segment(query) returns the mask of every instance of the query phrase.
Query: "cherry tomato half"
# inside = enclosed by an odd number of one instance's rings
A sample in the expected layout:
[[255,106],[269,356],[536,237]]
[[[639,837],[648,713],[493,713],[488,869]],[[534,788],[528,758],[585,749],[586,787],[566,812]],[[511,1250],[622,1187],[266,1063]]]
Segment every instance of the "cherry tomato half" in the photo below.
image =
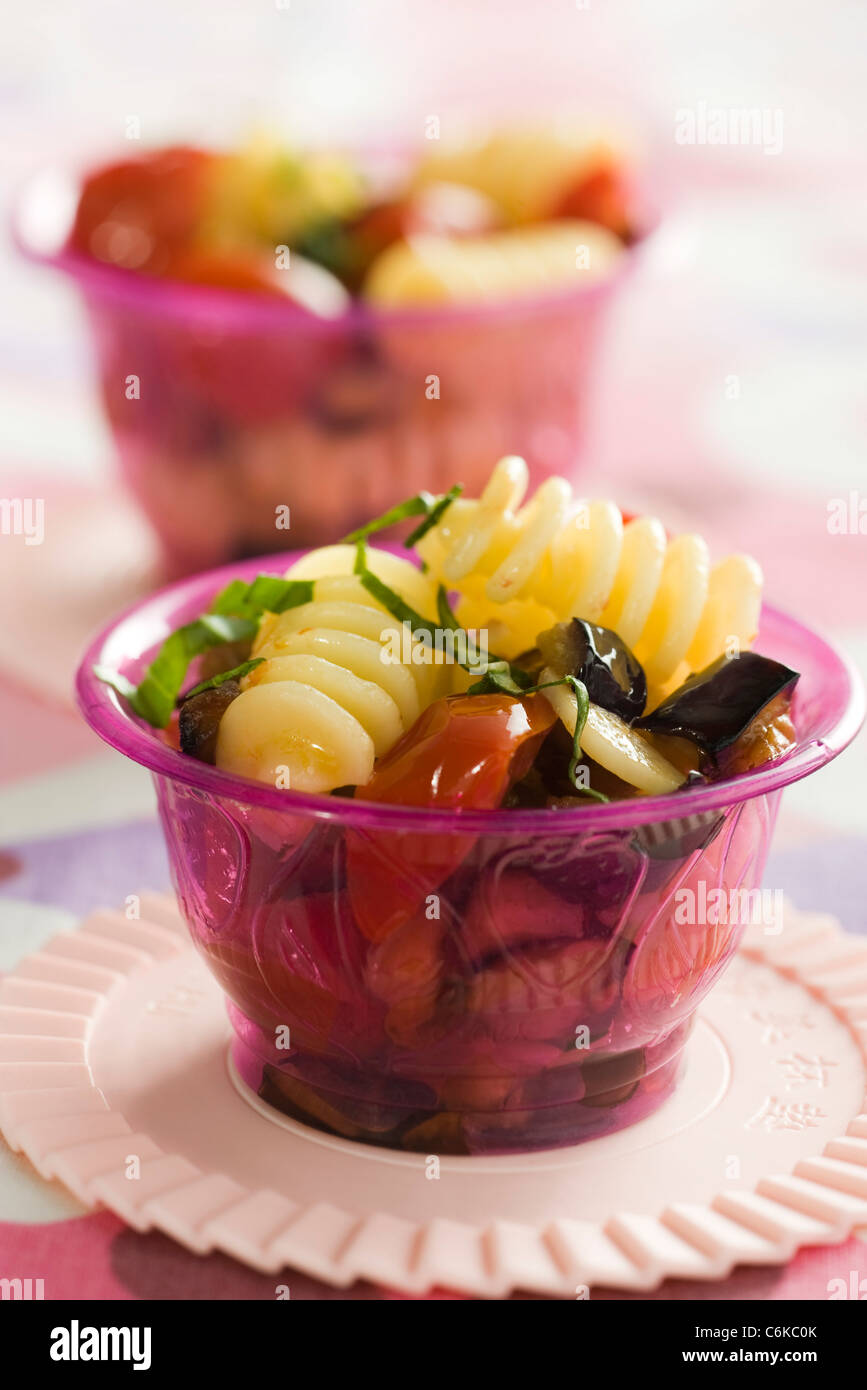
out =
[[[356,800],[444,810],[489,809],[499,807],[512,785],[526,774],[543,739],[557,719],[544,697],[532,696],[521,699],[503,694],[454,696],[434,703],[425,711],[394,749],[379,762],[370,781],[356,791]],[[474,836],[459,833],[457,816],[454,832],[444,835],[409,829],[405,831],[351,831],[347,836],[347,867],[350,898],[360,930],[372,941],[382,940],[425,905],[427,897],[457,868],[474,843]]]
[[164,274],[170,258],[192,238],[204,208],[215,157],[207,152],[187,147],[173,147],[107,166],[89,175],[83,187],[70,240],[73,249],[115,266],[157,275]]
[[605,227],[619,237],[627,239],[630,232],[629,197],[627,188],[621,172],[614,167],[607,166],[598,169],[571,186],[561,195],[551,213],[552,217],[587,220]]

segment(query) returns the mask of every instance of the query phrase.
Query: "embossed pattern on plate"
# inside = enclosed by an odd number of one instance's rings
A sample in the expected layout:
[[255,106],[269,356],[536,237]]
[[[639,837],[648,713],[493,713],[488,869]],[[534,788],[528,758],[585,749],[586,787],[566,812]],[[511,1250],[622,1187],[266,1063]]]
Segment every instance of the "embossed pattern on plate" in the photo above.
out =
[[782,1263],[801,1245],[838,1242],[867,1220],[867,943],[845,935],[833,918],[787,910],[777,935],[751,928],[739,956],[703,1006],[681,1087],[663,1108],[634,1127],[571,1149],[479,1159],[399,1154],[346,1142],[273,1118],[253,1096],[241,1099],[225,1065],[228,1027],[219,990],[194,952],[172,899],[143,895],[139,920],[108,910],[91,915],[76,932],[59,934],[0,981],[0,1127],[11,1146],[89,1205],[105,1204],[138,1230],[158,1228],[199,1253],[218,1248],[265,1272],[288,1264],[343,1287],[362,1277],[416,1294],[437,1286],[498,1298],[515,1288],[568,1297],[581,1285],[650,1290],[666,1277],[720,1279],[737,1263]]

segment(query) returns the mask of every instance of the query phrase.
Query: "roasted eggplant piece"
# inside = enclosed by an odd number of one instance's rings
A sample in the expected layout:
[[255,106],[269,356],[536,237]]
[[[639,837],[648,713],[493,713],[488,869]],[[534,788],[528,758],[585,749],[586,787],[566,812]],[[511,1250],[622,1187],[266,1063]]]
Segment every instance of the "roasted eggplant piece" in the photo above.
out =
[[759,765],[786,750],[795,737],[789,713],[792,692],[800,675],[784,665],[753,652],[745,652],[736,657],[721,657],[703,670],[693,674],[652,712],[636,721],[636,727],[656,734],[686,739],[696,744],[723,776]]
[[537,646],[520,654],[512,664],[527,676],[537,681],[546,662]]
[[215,764],[217,737],[220,721],[227,707],[241,692],[239,681],[227,680],[221,684],[203,691],[184,700],[179,709],[179,734],[181,751],[207,763]]
[[591,702],[618,715],[627,722],[631,722],[643,713],[647,697],[647,685],[644,670],[628,646],[612,630],[574,617],[568,622],[558,624],[538,636],[538,647],[546,665],[560,675],[572,675],[584,683]]
[[198,683],[209,680],[246,662],[252,653],[250,640],[225,643],[211,648],[205,652],[200,659],[196,678]]
[[[573,807],[590,805],[588,798],[577,793],[569,778],[568,771],[573,752],[573,739],[559,719],[545,739],[528,773],[512,787],[504,803],[507,807],[524,809],[537,808],[569,809]],[[636,789],[609,772],[587,756],[582,754],[581,762],[588,770],[590,787],[611,800],[629,799],[640,794]]]

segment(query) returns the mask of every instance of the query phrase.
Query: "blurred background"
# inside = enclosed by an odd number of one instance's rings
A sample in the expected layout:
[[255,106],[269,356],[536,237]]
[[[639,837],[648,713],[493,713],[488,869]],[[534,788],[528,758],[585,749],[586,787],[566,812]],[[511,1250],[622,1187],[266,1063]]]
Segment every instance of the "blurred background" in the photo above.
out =
[[[31,171],[51,162],[90,162],[129,151],[128,122],[138,121],[142,146],[183,139],[220,146],[262,125],[279,135],[337,143],[419,142],[433,114],[446,140],[468,126],[567,113],[613,120],[635,135],[662,223],[609,321],[586,414],[581,489],[611,495],[631,510],[654,510],[672,528],[704,529],[717,555],[732,547],[754,552],[764,565],[768,597],[841,640],[863,664],[867,651],[863,605],[867,536],[829,532],[829,510],[842,498],[854,518],[865,488],[867,276],[867,96],[862,78],[867,16],[862,4],[735,0],[722,8],[708,0],[545,0],[533,6],[508,0],[364,0],[261,0],[242,7],[220,0],[124,7],[88,0],[71,7],[49,1],[9,12],[0,79],[0,148],[5,212]],[[76,292],[62,277],[24,262],[5,237],[0,248],[0,496],[46,498],[45,545],[24,549],[20,537],[0,536],[0,580],[17,595],[0,618],[0,670],[68,708],[69,678],[82,634],[153,578],[155,558],[150,532],[118,489],[112,440],[101,415],[87,333]],[[677,141],[682,112],[756,110],[766,118],[769,139],[743,147]],[[867,812],[834,789],[855,774],[856,754],[797,795],[826,798],[833,820],[867,824]]]

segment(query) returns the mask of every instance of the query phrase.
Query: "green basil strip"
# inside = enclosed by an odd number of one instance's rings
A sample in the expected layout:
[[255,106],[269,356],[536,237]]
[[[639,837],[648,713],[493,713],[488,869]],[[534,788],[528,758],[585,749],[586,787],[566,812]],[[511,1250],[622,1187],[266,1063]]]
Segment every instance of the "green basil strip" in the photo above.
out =
[[[436,635],[437,626],[423,617],[409,605],[394,591],[369,570],[367,563],[367,549],[364,537],[356,541],[356,556],[354,571],[367,591],[399,622],[409,626],[413,635],[418,631],[427,632],[433,639]],[[520,668],[490,654],[482,679],[475,683],[467,693],[478,694],[496,690],[511,694],[523,694],[532,683],[530,676]],[[460,625],[450,608],[445,587],[440,585],[437,592],[437,610],[440,629],[448,628],[459,632]],[[481,662],[468,663],[465,668],[475,672],[479,670]]]
[[409,550],[432,529],[436,526],[445,512],[456,498],[460,496],[463,491],[463,485],[457,484],[451,488],[432,505],[426,517],[404,541],[404,546]]
[[[450,606],[446,589],[443,585],[439,585],[437,590],[436,603],[438,620],[442,629],[460,632],[462,628]],[[473,672],[479,671],[483,665],[480,659],[473,661],[472,656],[479,658],[479,652],[474,640],[470,645],[469,635],[467,632],[467,661],[463,668]]]
[[341,543],[348,544],[356,544],[371,535],[388,528],[409,517],[421,515],[427,517],[437,504],[438,499],[428,492],[422,492],[397,505],[365,525],[346,536]]
[[365,539],[361,537],[356,543],[356,559],[353,572],[360,577],[363,587],[394,617],[402,624],[408,624],[414,634],[417,629],[427,632],[431,637],[435,637],[436,627],[405,602],[399,595],[369,570],[367,564]]
[[608,796],[588,786],[582,786],[578,787],[573,784],[576,795],[584,797],[601,803],[608,804],[610,800]]
[[295,580],[261,573],[249,585],[241,580],[234,580],[216,596],[210,608],[211,613],[244,617],[250,619],[259,618],[265,612],[280,613],[312,601],[314,594],[314,581],[305,579]]
[[156,727],[165,727],[169,722],[179,693],[191,661],[209,649],[229,643],[251,640],[256,635],[257,624],[247,618],[207,614],[172,633],[165,641],[153,662],[149,665],[130,702],[135,712]]
[[[404,601],[400,596],[368,569],[366,554],[366,544],[363,538],[356,543],[357,553],[353,572],[360,577],[363,586],[386,610],[402,624],[409,626],[413,635],[418,631],[426,632],[435,640],[437,626],[425,618]],[[460,625],[449,607],[447,594],[443,586],[439,586],[437,594],[437,608],[440,630],[446,627],[459,632]],[[509,668],[508,663],[492,658],[488,664],[488,670],[493,666],[510,669],[514,677],[519,668]],[[473,663],[465,669],[479,670],[479,663]],[[473,693],[482,693],[474,688]],[[515,689],[520,690],[516,684]]]
[[573,736],[573,749],[568,770],[568,777],[577,795],[604,803],[610,801],[607,796],[589,787],[578,785],[577,772],[582,753],[580,739],[587,721],[590,703],[586,685],[575,677],[570,676],[536,685],[520,685],[517,679],[529,680],[526,673],[504,661],[490,663],[482,679],[469,688],[468,694],[504,693],[519,697],[536,693],[551,687],[565,684],[571,688],[576,697],[577,709],[576,727]]
[[[476,682],[466,693],[472,694],[489,693],[493,690],[502,690],[508,693],[524,693],[528,687],[532,686],[532,677],[521,668],[488,652],[488,660],[480,681]],[[450,606],[447,592],[444,586],[438,586],[436,602],[438,618],[442,628],[449,628],[454,631],[462,631],[461,626]],[[466,668],[474,673],[482,668],[482,661],[470,661]],[[485,686],[485,678],[491,672],[491,682]],[[507,669],[511,684],[504,677],[504,668]]]
[[252,582],[246,599],[244,616],[261,616],[262,611],[279,614],[312,601],[314,594],[314,581],[305,579],[295,580],[262,574]]
[[258,624],[246,618],[216,614],[205,614],[200,618],[178,629],[167,637],[138,686],[134,686],[119,674],[96,667],[95,674],[126,697],[134,711],[154,727],[163,728],[168,724],[191,660],[213,647],[253,639]]
[[[164,728],[169,722],[191,661],[209,649],[232,642],[250,641],[255,637],[260,619],[265,612],[281,613],[313,600],[314,580],[294,580],[261,573],[249,584],[240,579],[233,580],[215,596],[209,611],[200,618],[176,630],[165,641],[137,687],[119,673],[99,666],[94,673],[128,700],[135,713],[155,727]],[[220,679],[197,686],[196,692],[253,668],[247,664],[245,671],[224,672]]]
[[583,792],[588,789],[578,787],[576,782],[577,768],[581,759],[581,753],[580,738],[586,724],[589,711],[589,697],[586,687],[583,682],[572,676],[566,676],[564,681],[572,690],[576,697],[577,709],[576,725],[573,737],[573,753],[569,764],[568,773],[569,779],[576,791]]
[[448,507],[463,492],[463,485],[457,483],[444,495],[437,497],[425,491],[421,492],[401,503],[344,537],[342,543],[355,544],[378,532],[385,530],[410,517],[421,516],[423,520],[404,541],[404,546],[409,550],[437,524]]
[[460,631],[460,626],[449,604],[447,591],[441,584],[438,588],[436,601],[438,618],[442,627],[456,631]]
[[238,680],[265,662],[265,658],[254,658],[198,684],[184,695],[185,700],[211,689],[215,689],[230,680]]
[[504,693],[519,697],[527,693],[515,680],[511,666],[506,660],[494,660],[489,662],[481,679],[469,688],[467,693],[471,695],[477,694]]
[[[534,685],[531,676],[521,668],[507,660],[491,655],[481,679],[468,689],[467,694],[477,694],[494,693],[498,691],[519,696],[532,693],[547,687]],[[562,680],[546,684],[562,684]],[[473,669],[479,669],[477,664]]]
[[578,706],[578,717],[573,742],[573,755],[569,762],[568,775],[576,794],[601,803],[608,803],[609,799],[606,795],[588,786],[580,785],[577,780],[577,770],[581,760],[580,736],[585,726],[589,710],[589,696],[583,683],[571,676],[565,679],[576,695]]
[[606,804],[610,798],[592,788],[577,784],[577,771],[582,755],[580,740],[588,718],[590,704],[588,692],[583,682],[572,676],[566,676],[559,681],[547,682],[534,689],[540,690],[554,685],[565,684],[571,688],[576,697],[577,709],[576,725],[573,737],[573,750],[568,769],[568,777],[577,795]]
[[[587,720],[590,703],[586,685],[575,677],[570,676],[533,686],[531,677],[522,669],[503,659],[493,658],[488,663],[483,676],[468,689],[467,694],[504,693],[518,698],[557,685],[566,684],[573,690],[577,704],[577,717],[573,740],[573,752],[568,771],[569,779],[577,794],[602,802],[608,802],[607,796],[588,787],[579,786],[576,781],[577,769],[581,759],[580,738]],[[369,593],[403,624],[408,624],[413,632],[418,629],[434,634],[434,626],[423,618],[368,569],[365,539],[361,535],[356,541],[357,552],[354,570]],[[441,584],[437,592],[437,611],[440,627],[459,631],[459,625],[450,607],[446,590]]]
[[238,616],[250,587],[246,582],[240,579],[235,579],[216,595],[210,607],[210,612],[216,614]]
[[394,617],[403,624],[409,624],[414,635],[416,631],[425,631],[433,638],[436,633],[436,625],[424,618],[372,572],[368,571],[361,575],[362,586]]

